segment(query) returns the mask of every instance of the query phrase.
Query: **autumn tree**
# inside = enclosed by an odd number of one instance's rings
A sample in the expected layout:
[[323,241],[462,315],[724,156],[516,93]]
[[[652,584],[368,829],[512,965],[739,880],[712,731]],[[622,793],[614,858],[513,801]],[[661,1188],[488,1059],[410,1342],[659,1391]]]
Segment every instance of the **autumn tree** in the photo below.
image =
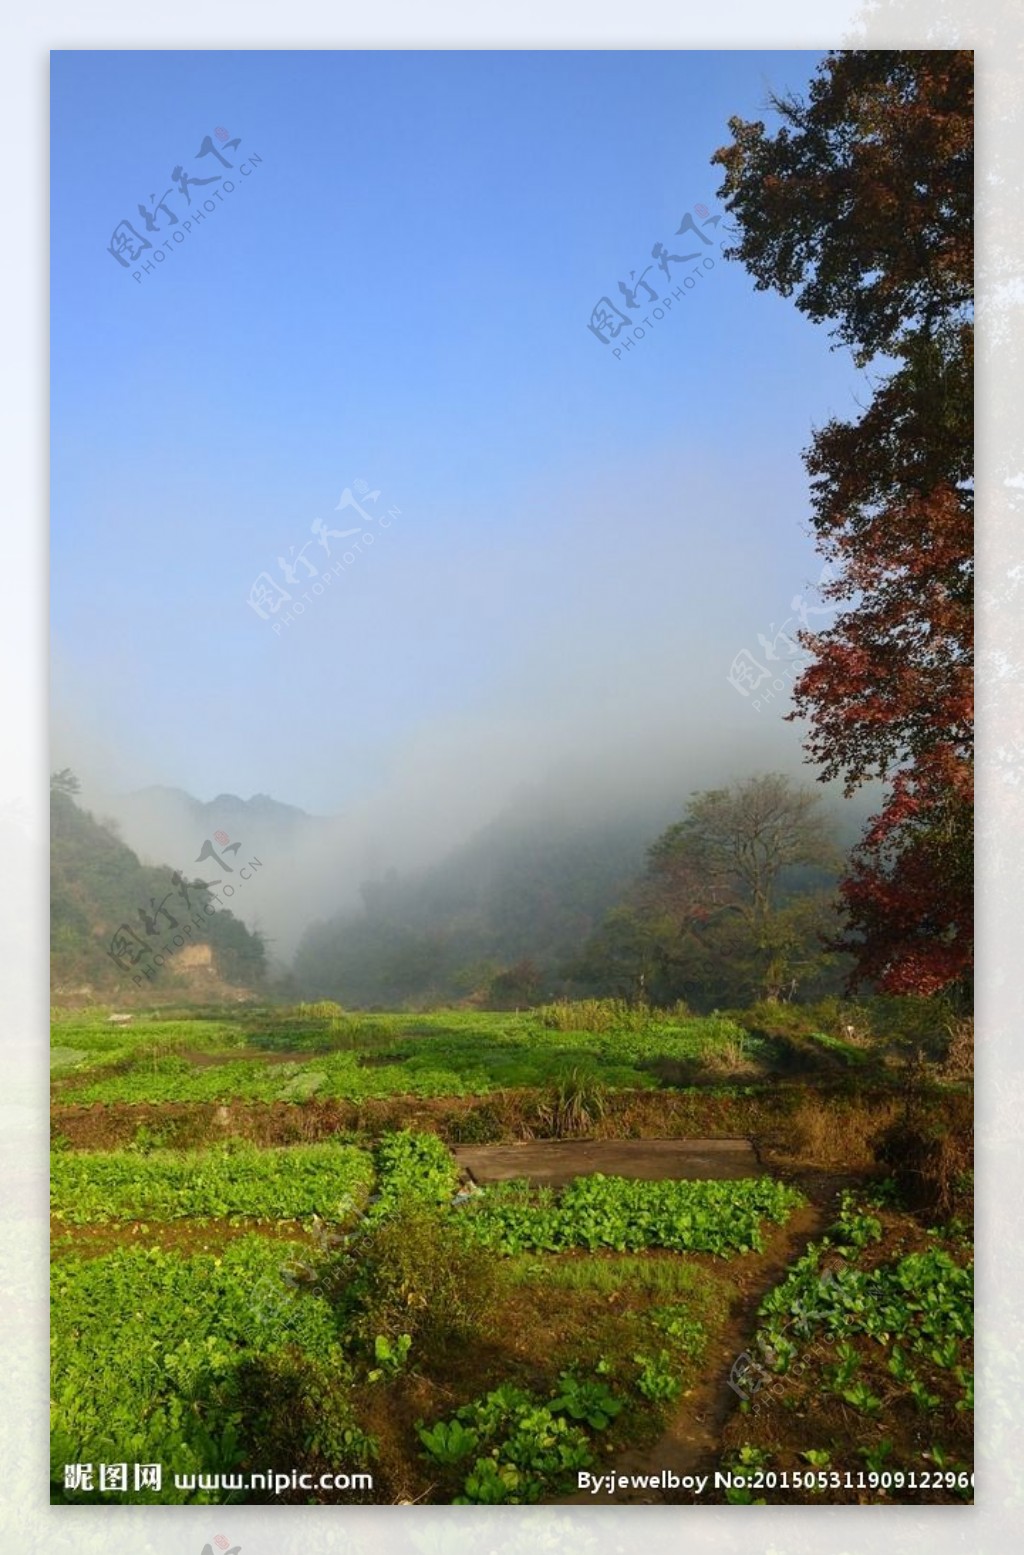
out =
[[822,589],[839,613],[826,631],[800,634],[813,657],[794,689],[796,715],[808,719],[806,748],[826,779],[842,775],[849,793],[869,779],[885,780],[886,798],[856,849],[842,889],[848,928],[840,943],[855,956],[854,981],[871,979],[888,992],[967,993],[973,965],[971,862],[973,769],[972,632],[972,328],[972,56],[965,51],[833,52],[821,64],[806,99],[772,99],[782,122],[774,136],[759,122],[729,121],[733,140],[712,158],[726,170],[721,195],[742,234],[729,254],[747,265],[759,289],[774,288],[832,333],[877,380],[864,414],[852,421],[832,420],[816,432],[806,456],[817,542],[833,577]]

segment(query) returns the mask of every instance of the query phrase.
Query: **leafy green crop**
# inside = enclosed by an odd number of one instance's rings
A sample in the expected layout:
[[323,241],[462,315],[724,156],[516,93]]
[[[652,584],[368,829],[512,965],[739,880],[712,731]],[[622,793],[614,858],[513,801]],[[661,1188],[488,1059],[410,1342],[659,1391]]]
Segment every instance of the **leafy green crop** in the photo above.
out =
[[639,1368],[637,1388],[644,1397],[653,1402],[671,1402],[679,1395],[682,1385],[668,1351],[663,1349],[653,1356],[639,1352],[633,1357]]
[[51,1158],[51,1200],[54,1217],[69,1224],[137,1220],[169,1220],[188,1217],[287,1219],[316,1214],[327,1220],[343,1219],[366,1200],[373,1176],[370,1155],[353,1147],[324,1144],[267,1149],[235,1143],[229,1147],[189,1151],[55,1152]]
[[704,1324],[694,1316],[689,1307],[678,1304],[653,1308],[648,1315],[649,1320],[656,1330],[669,1339],[679,1351],[697,1359],[702,1358],[707,1346],[708,1336]]
[[261,1374],[292,1381],[296,1389],[320,1388],[324,1402],[316,1410],[316,1428],[335,1451],[347,1442],[367,1445],[345,1403],[344,1384],[350,1374],[329,1304],[314,1292],[295,1292],[281,1277],[282,1258],[301,1249],[252,1235],[236,1240],[219,1256],[124,1248],[96,1259],[63,1259],[52,1267],[52,1454],[55,1481],[60,1485],[64,1464],[120,1461],[164,1464],[162,1492],[139,1492],[133,1499],[166,1503],[218,1501],[223,1494],[175,1488],[172,1475],[231,1470],[261,1443],[261,1399],[256,1382]]
[[478,1445],[479,1437],[477,1432],[456,1419],[449,1422],[438,1422],[434,1427],[428,1428],[420,1424],[417,1428],[418,1435],[428,1455],[444,1466],[454,1465],[469,1455]]
[[449,1150],[437,1135],[404,1130],[385,1135],[376,1147],[374,1158],[377,1174],[377,1189],[368,1219],[377,1219],[392,1212],[400,1203],[418,1202],[433,1205],[449,1204],[458,1186],[458,1170]]
[[854,1383],[852,1387],[842,1390],[843,1399],[861,1412],[872,1414],[878,1413],[882,1406],[882,1401],[877,1395],[873,1394],[868,1386],[863,1381]]
[[647,1181],[594,1175],[576,1179],[559,1194],[514,1183],[484,1191],[462,1211],[477,1236],[500,1253],[513,1254],[531,1250],[556,1251],[576,1247],[624,1252],[653,1247],[712,1253],[725,1257],[763,1248],[762,1221],[784,1222],[792,1210],[805,1201],[798,1191],[769,1177],[731,1181]]
[[465,1479],[462,1494],[454,1497],[455,1504],[523,1504],[539,1501],[543,1495],[569,1489],[574,1473],[593,1464],[593,1451],[586,1433],[558,1412],[560,1399],[545,1404],[524,1390],[507,1383],[457,1412],[454,1420],[475,1435],[480,1445],[491,1448],[488,1455],[477,1458]]
[[598,1430],[606,1428],[621,1411],[623,1405],[613,1394],[608,1386],[602,1381],[581,1379],[571,1373],[563,1372],[560,1377],[558,1394],[552,1399],[549,1406],[553,1413],[565,1414]]
[[894,1339],[913,1352],[927,1354],[937,1342],[944,1361],[956,1358],[950,1340],[968,1340],[973,1332],[973,1266],[961,1266],[945,1251],[936,1247],[866,1271],[854,1267],[842,1268],[831,1280],[819,1277],[817,1265],[822,1251],[819,1247],[797,1262],[786,1280],[766,1297],[760,1310],[769,1320],[764,1332],[769,1345],[783,1338],[790,1314],[798,1308],[805,1319],[812,1318],[815,1326],[829,1336],[864,1334],[886,1345]]
[[[960,1263],[938,1245],[866,1269],[858,1266],[859,1253],[882,1236],[880,1221],[860,1209],[850,1194],[845,1194],[838,1219],[827,1236],[793,1265],[786,1279],[765,1298],[760,1309],[762,1324],[754,1342],[775,1373],[789,1373],[800,1355],[802,1342],[821,1341],[833,1346],[834,1363],[824,1368],[824,1382],[843,1400],[865,1415],[874,1416],[897,1396],[911,1401],[925,1415],[941,1407],[941,1373],[951,1373],[962,1390],[956,1409],[968,1410],[974,1402],[969,1380],[970,1344],[973,1332],[973,1266]],[[846,1262],[821,1274],[820,1265],[824,1252],[840,1251]],[[870,1347],[853,1343],[857,1338],[873,1341]]]
[[840,1213],[830,1231],[830,1239],[842,1248],[862,1250],[871,1243],[878,1243],[882,1237],[881,1223],[877,1218],[865,1213],[857,1206],[854,1196],[849,1189],[842,1193]]
[[393,1379],[406,1365],[412,1343],[411,1337],[407,1332],[392,1340],[388,1336],[379,1334],[374,1337],[374,1357],[378,1365],[368,1372],[368,1381],[372,1383],[385,1379]]
[[[722,1016],[664,1018],[648,1011],[641,1021],[612,1019],[601,1030],[554,1029],[542,1023],[541,1012],[514,1014],[460,1010],[421,1015],[318,1016],[311,1007],[214,1020],[159,1020],[140,1014],[133,1027],[113,1029],[102,1020],[58,1021],[53,1032],[66,1063],[58,1068],[58,1096],[69,1103],[294,1100],[310,1094],[355,1101],[398,1094],[425,1096],[480,1096],[505,1088],[550,1088],[571,1083],[572,1072],[597,1077],[605,1088],[653,1088],[659,1083],[650,1066],[658,1061],[692,1060],[747,1040],[742,1029]],[[256,1052],[294,1055],[294,1062],[269,1063]],[[191,1054],[218,1055],[222,1062],[197,1064]],[[86,1055],[70,1065],[65,1055],[72,1051]]]

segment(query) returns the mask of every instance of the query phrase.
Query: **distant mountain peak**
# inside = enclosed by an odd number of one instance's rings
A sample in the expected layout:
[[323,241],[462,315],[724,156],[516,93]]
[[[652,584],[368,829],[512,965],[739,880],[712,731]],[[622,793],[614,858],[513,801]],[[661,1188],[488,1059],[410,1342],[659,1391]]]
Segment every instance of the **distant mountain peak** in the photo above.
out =
[[299,807],[282,802],[265,793],[257,793],[246,799],[236,793],[224,792],[209,800],[203,800],[178,786],[154,784],[133,791],[124,797],[129,801],[148,799],[173,800],[188,806],[192,810],[203,813],[223,810],[240,811],[284,818],[309,817],[309,813]]

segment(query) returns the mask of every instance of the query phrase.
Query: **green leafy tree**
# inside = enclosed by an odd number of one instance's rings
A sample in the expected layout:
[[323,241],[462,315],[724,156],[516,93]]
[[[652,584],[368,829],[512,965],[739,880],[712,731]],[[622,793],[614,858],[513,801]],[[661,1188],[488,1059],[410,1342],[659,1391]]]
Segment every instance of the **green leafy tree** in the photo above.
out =
[[611,994],[635,1003],[657,1002],[660,995],[667,995],[665,972],[667,963],[665,949],[666,928],[638,900],[634,899],[611,910],[601,925],[585,944],[580,955],[568,969],[569,981],[588,991],[600,994]]
[[777,774],[766,774],[693,795],[682,819],[665,830],[649,848],[645,873],[590,940],[570,975],[586,989],[667,1004],[680,997],[701,1009],[791,996],[799,989],[825,981],[824,992],[837,957],[823,947],[822,933],[836,928],[832,883],[840,860],[818,795]]
[[[136,986],[108,953],[113,933],[125,923],[140,936],[147,936],[142,920],[146,910],[163,933],[171,934],[171,914],[179,923],[189,918],[169,868],[145,865],[111,830],[75,802],[74,776],[65,770],[51,786],[51,967],[55,991],[84,984],[97,992],[130,992]],[[192,943],[209,942],[218,972],[230,982],[254,988],[263,982],[266,951],[261,937],[224,909],[208,914]],[[173,954],[153,970],[153,985],[173,986],[183,981]],[[192,901],[198,910],[209,898],[209,888],[202,880],[188,883]]]
[[499,972],[491,979],[488,991],[488,1007],[495,1009],[511,1009],[536,1003],[541,998],[543,987],[543,975],[530,958],[522,958],[509,968]]
[[763,774],[693,796],[682,820],[665,830],[649,852],[649,883],[654,898],[695,944],[710,953],[716,941],[746,962],[760,984],[758,992],[771,1000],[795,989],[802,977],[820,958],[815,926],[826,907],[819,890],[812,911],[805,897],[794,900],[794,872],[803,867],[824,879],[839,861],[830,826],[821,812],[819,795],[778,774]]

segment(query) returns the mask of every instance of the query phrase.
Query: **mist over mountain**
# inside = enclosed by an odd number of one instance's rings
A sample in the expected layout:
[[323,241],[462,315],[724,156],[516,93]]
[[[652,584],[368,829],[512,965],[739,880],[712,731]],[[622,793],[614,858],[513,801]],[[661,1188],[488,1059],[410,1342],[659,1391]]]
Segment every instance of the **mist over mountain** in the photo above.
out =
[[127,841],[148,863],[171,858],[192,862],[205,841],[219,831],[248,851],[279,853],[299,846],[323,818],[312,817],[298,807],[277,801],[262,793],[247,799],[225,792],[206,802],[179,788],[155,785],[108,799],[118,826]]
[[[550,969],[578,949],[643,865],[645,851],[664,827],[679,818],[691,793],[742,777],[750,767],[722,768],[722,751],[684,758],[652,745],[604,767],[581,758],[548,773],[545,780],[516,782],[507,792],[451,788],[435,806],[429,772],[415,793],[375,797],[338,815],[315,815],[262,793],[246,798],[226,792],[204,801],[175,786],[153,785],[123,795],[105,791],[92,803],[145,865],[200,869],[222,879],[236,917],[263,937],[273,974],[296,973],[295,991],[310,997],[341,997],[357,1003],[380,1003],[438,979],[454,997],[474,967],[497,971],[525,958]],[[823,790],[841,837],[852,844],[871,804],[865,793],[850,803],[831,788]],[[236,878],[238,860],[260,861],[243,886]],[[793,778],[806,784],[807,774],[790,762]]]
[[[302,882],[296,875],[296,861],[319,852],[317,838],[331,826],[326,818],[311,816],[299,808],[258,793],[247,799],[225,792],[206,802],[179,788],[153,784],[127,794],[104,794],[103,807],[119,834],[147,866],[171,863],[184,872],[194,871],[205,857],[231,895],[232,911],[251,929],[264,934],[271,963],[280,968],[290,957],[304,920],[301,908]],[[243,884],[237,877],[239,862],[255,858],[260,865]]]
[[[622,968],[662,960],[679,961],[678,946],[665,951],[665,927],[675,916],[672,903],[651,902],[646,878],[653,846],[677,825],[695,794],[649,795],[644,803],[593,805],[550,791],[523,791],[497,818],[431,866],[401,874],[394,869],[362,886],[358,909],[348,906],[308,928],[298,947],[288,987],[294,995],[366,1007],[434,1006],[467,1000],[491,1008],[513,1007],[564,994],[637,992],[629,972],[620,987]],[[782,895],[804,919],[794,932],[814,961],[819,928],[830,928],[832,870],[797,868],[780,876]],[[750,968],[741,976],[739,962],[751,959],[747,935],[730,931],[730,937],[701,942],[696,989],[710,1008],[751,979]],[[850,846],[861,823],[851,806],[783,776],[778,778],[786,793],[807,793],[836,849]],[[712,901],[716,891],[709,874],[695,882]],[[692,946],[684,992],[694,993]],[[672,973],[659,986],[672,988]]]
[[[359,909],[349,907],[305,931],[294,962],[295,985],[305,996],[365,1004],[466,997],[520,963],[549,974],[577,952],[641,867],[647,846],[669,816],[670,806],[651,802],[636,810],[597,814],[589,807],[526,791],[496,819],[433,865],[401,876],[395,869],[361,887]],[[527,968],[520,998],[529,999],[531,973]]]
[[[210,846],[231,873],[230,845],[240,843],[242,857],[257,856],[262,867],[235,896],[232,908],[243,921],[266,936],[270,958],[279,971],[288,966],[308,927],[319,920],[358,915],[367,903],[403,902],[414,921],[460,914],[484,915],[490,927],[479,927],[480,954],[498,956],[537,953],[538,929],[524,935],[514,926],[517,916],[539,925],[541,903],[529,898],[530,869],[543,892],[580,892],[575,915],[581,932],[642,858],[644,846],[674,811],[670,797],[648,798],[634,808],[592,790],[569,799],[563,791],[521,786],[498,815],[450,847],[440,828],[434,848],[408,849],[397,832],[391,847],[370,845],[364,834],[353,872],[353,823],[348,816],[316,816],[262,794],[245,799],[229,793],[204,802],[178,788],[155,785],[125,795],[107,795],[104,803],[120,835],[145,863],[156,866],[168,860],[190,869]],[[567,923],[555,940],[564,945]],[[560,869],[571,877],[558,883]]]

